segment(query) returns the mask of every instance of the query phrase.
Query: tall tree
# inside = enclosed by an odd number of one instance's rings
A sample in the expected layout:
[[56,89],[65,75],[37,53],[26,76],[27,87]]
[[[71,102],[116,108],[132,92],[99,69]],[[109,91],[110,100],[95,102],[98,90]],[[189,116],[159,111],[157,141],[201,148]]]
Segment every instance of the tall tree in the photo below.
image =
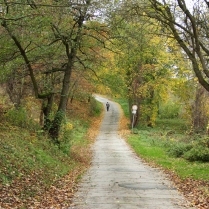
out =
[[199,0],[192,4],[184,0],[170,1],[164,1],[150,0],[145,4],[141,4],[139,5],[137,1],[133,1],[136,7],[134,9],[138,15],[145,15],[148,17],[153,18],[157,20],[162,24],[163,28],[163,33],[168,35],[168,36],[172,35],[184,52],[187,57],[191,60],[193,70],[200,84],[209,92],[209,81],[208,58],[209,54],[208,45],[209,41],[208,30],[209,32],[208,23],[208,14],[207,1],[203,1]]
[[[132,0],[128,1],[124,0],[120,2],[125,5],[126,9],[126,17],[139,18],[143,17],[146,18],[148,23],[152,19],[156,20],[154,24],[159,26],[161,29],[155,32],[161,37],[168,37],[176,41],[179,46],[181,50],[180,50],[185,59],[186,60],[190,60],[192,69],[200,84],[209,92],[209,82],[208,59],[209,52],[208,49],[208,12],[207,1],[201,0],[194,2],[189,2],[184,0],[170,1],[165,0],[165,1],[150,0],[146,1],[136,0]],[[195,121],[197,117],[193,113],[193,121]],[[176,68],[173,68],[174,73]],[[196,101],[195,105],[196,104],[200,107]]]
[[[199,82],[208,92],[209,90],[209,64],[208,60],[209,54],[208,45],[209,41],[208,30],[209,32],[208,23],[208,17],[209,13],[207,1],[200,0],[195,2],[191,2],[183,0],[171,1],[162,1],[150,0],[145,4],[139,5],[133,9],[139,16],[144,15],[150,18],[153,18],[160,22],[162,28],[163,34],[173,38],[177,42],[181,49],[184,55],[185,59],[189,59],[191,63],[193,71]],[[196,91],[197,95],[195,101],[193,111],[193,128],[199,130],[201,125],[205,126],[205,120],[201,115],[196,113],[204,111],[203,110],[200,104],[204,101],[200,101],[205,97],[202,96],[204,91],[197,87]],[[133,1],[137,4],[137,1]]]
[[[105,24],[87,24],[95,20],[96,12],[99,5],[99,1],[88,0],[82,1],[68,1],[66,0],[60,1],[45,0],[41,1],[28,1],[4,2],[5,12],[0,18],[2,22],[1,24],[7,34],[16,46],[17,56],[20,57],[26,68],[33,85],[34,95],[38,98],[44,100],[43,110],[47,123],[44,124],[50,135],[56,143],[58,143],[59,131],[66,109],[70,87],[72,71],[76,69],[91,69],[92,56],[99,55],[98,50],[95,50],[95,46],[99,47],[103,47],[108,36]],[[51,109],[53,98],[56,93],[57,95],[58,109],[52,121],[48,120]],[[94,48],[92,44],[94,42]]]
[[[163,84],[167,83],[169,78],[169,59],[162,60],[162,55],[165,48],[165,41],[156,35],[154,35],[158,30],[153,21],[147,21],[147,17],[137,17],[127,12],[126,5],[121,5],[116,14],[114,11],[113,18],[114,22],[112,22],[113,31],[115,31],[115,37],[114,46],[117,46],[118,50],[117,56],[119,73],[124,73],[123,75],[126,81],[126,89],[129,100],[130,108],[130,114],[132,105],[134,104],[138,106],[134,123],[135,126],[144,119],[147,125],[153,126],[156,118],[158,106],[157,101],[161,97],[163,90]],[[165,58],[165,52],[163,56]],[[130,120],[132,120],[131,116]]]

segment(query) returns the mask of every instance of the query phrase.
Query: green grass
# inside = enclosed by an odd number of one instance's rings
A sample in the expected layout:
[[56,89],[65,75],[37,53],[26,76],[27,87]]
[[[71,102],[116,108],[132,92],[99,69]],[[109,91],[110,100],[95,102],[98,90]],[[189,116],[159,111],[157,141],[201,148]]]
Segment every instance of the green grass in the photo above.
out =
[[114,100],[119,103],[121,106],[123,110],[125,116],[128,117],[129,117],[129,107],[126,99],[121,98],[118,98]]
[[85,137],[89,128],[91,116],[97,116],[101,114],[103,106],[92,97],[91,104],[83,108],[87,108],[89,115],[85,118],[80,116],[79,112],[72,117],[70,114],[70,120],[66,118],[66,124],[63,124],[60,133],[60,146],[53,144],[42,131],[38,124],[32,123],[28,119],[26,111],[24,109],[16,110],[10,110],[5,116],[0,118],[0,162],[0,183],[9,184],[17,179],[25,178],[34,174],[40,177],[41,184],[47,187],[49,185],[55,180],[63,176],[73,169],[75,166],[79,166],[80,162],[72,156],[71,151],[72,146],[76,147],[79,151],[82,147],[86,148],[89,142]]
[[92,97],[90,101],[91,105],[90,106],[90,115],[95,116],[99,116],[101,113],[103,109],[103,104],[99,102],[93,97]]
[[[79,109],[75,114],[69,116],[64,122],[60,131],[59,146],[53,143],[41,129],[39,125],[34,120],[32,124],[25,113],[22,109],[20,111],[11,111],[5,116],[0,115],[0,182],[0,188],[3,192],[2,195],[9,198],[12,197],[15,191],[15,198],[14,203],[18,199],[21,208],[28,208],[27,205],[33,204],[34,199],[37,201],[42,200],[42,196],[47,191],[55,187],[59,188],[64,179],[72,175],[72,182],[74,182],[81,177],[80,176],[89,164],[91,153],[89,150],[91,140],[86,137],[92,119],[96,118],[91,116],[99,116],[103,108],[99,102],[93,100],[93,105],[84,106],[85,110],[83,111]],[[8,198],[9,203],[14,204]],[[88,114],[81,114],[84,112]]]
[[[134,132],[134,134],[131,134],[128,139],[128,142],[133,148],[138,155],[149,162],[155,163],[161,167],[174,171],[182,178],[191,178],[201,180],[209,180],[209,163],[196,161],[192,162],[187,160],[182,157],[179,158],[173,157],[169,154],[168,150],[174,146],[178,147],[181,143],[190,144],[195,146],[206,138],[208,136],[200,135],[188,135],[187,133],[190,128],[189,124],[184,120],[176,118],[171,119],[158,119],[154,128],[139,126]],[[121,106],[124,112],[126,117],[129,117],[129,111],[128,104],[127,100],[123,99],[118,99],[117,101]]]
[[[87,142],[84,137],[88,128],[88,124],[77,120],[74,125],[72,132],[67,141],[61,142],[61,149],[57,146],[52,143],[44,136],[36,135],[34,132],[32,136],[30,132],[23,128],[18,128],[10,125],[10,128],[6,128],[6,126],[1,126],[0,143],[1,143],[0,150],[0,183],[9,183],[17,178],[21,178],[28,175],[29,177],[33,173],[41,173],[41,179],[42,183],[46,186],[51,183],[55,179],[65,175],[78,163],[73,160],[68,153],[63,151],[65,147],[68,143],[81,146],[85,146]],[[67,151],[70,153],[70,150]]]
[[[147,130],[139,130],[139,131],[138,135],[131,135],[128,140],[128,141],[138,155],[150,162],[154,162],[154,163],[163,167],[163,168],[172,170],[176,172],[181,178],[192,178],[202,180],[209,180],[209,163],[197,162],[190,162],[182,158],[177,158],[171,157],[169,156],[165,147],[163,144],[164,144],[166,139],[160,136],[160,134],[157,136],[158,130],[157,132],[154,128],[154,130],[148,132]],[[157,139],[156,136],[158,137]]]

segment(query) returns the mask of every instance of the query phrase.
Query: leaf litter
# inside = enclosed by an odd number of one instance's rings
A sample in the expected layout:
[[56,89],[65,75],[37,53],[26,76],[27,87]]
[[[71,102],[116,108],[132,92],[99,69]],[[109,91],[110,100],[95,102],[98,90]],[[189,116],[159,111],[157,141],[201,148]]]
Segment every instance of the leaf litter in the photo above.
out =
[[[83,148],[79,150],[75,147],[72,152],[73,157],[82,162],[76,167],[67,175],[60,179],[53,182],[50,187],[46,188],[42,183],[41,176],[41,171],[38,173],[33,173],[23,178],[18,178],[10,184],[4,184],[0,185],[0,209],[25,209],[23,208],[31,209],[66,209],[71,205],[73,196],[77,190],[78,181],[79,176],[83,174],[90,165],[91,157],[91,146],[87,146],[85,150]],[[196,180],[190,178],[182,179],[173,172],[172,171],[164,170],[164,171],[174,183],[177,189],[185,196],[189,203],[188,207],[193,206],[199,209],[209,209],[209,182],[206,181]],[[94,120],[94,121],[88,133],[88,138],[93,142],[97,135],[101,121],[101,117]],[[120,121],[120,128],[119,132],[124,137],[130,134],[130,130],[127,130],[127,126],[128,120],[123,116]]]

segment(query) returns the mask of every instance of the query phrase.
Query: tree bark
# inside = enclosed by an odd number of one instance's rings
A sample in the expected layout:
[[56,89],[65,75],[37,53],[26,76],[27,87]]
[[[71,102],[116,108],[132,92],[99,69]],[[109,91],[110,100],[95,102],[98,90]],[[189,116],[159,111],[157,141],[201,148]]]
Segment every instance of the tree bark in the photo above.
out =
[[54,142],[59,144],[59,141],[58,141],[60,129],[64,116],[66,112],[67,102],[68,104],[68,98],[70,86],[70,80],[72,71],[73,63],[73,58],[75,58],[76,57],[72,57],[72,59],[68,68],[65,72],[64,78],[63,81],[62,91],[61,92],[59,106],[56,114],[55,115],[54,119],[52,122],[51,126],[49,130],[49,134],[51,138],[52,138]]
[[195,132],[202,131],[206,128],[207,124],[206,115],[205,117],[204,111],[204,107],[205,93],[206,93],[205,89],[201,86],[200,86],[198,87],[197,87],[195,99],[193,107],[193,129]]

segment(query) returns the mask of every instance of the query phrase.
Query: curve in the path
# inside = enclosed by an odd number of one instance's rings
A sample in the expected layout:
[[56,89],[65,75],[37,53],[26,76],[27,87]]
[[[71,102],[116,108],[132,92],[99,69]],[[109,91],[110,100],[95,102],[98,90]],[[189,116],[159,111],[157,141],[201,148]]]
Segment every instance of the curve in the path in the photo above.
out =
[[[110,102],[110,110],[105,113],[99,134],[93,148],[94,155],[91,168],[89,170],[83,177],[70,209],[181,209],[186,207],[186,200],[178,192],[166,178],[164,174],[158,169],[150,167],[142,162],[133,152],[122,138],[118,134],[118,129],[120,114],[120,110],[117,103]],[[96,95],[96,99],[104,104],[104,108],[107,99]]]

